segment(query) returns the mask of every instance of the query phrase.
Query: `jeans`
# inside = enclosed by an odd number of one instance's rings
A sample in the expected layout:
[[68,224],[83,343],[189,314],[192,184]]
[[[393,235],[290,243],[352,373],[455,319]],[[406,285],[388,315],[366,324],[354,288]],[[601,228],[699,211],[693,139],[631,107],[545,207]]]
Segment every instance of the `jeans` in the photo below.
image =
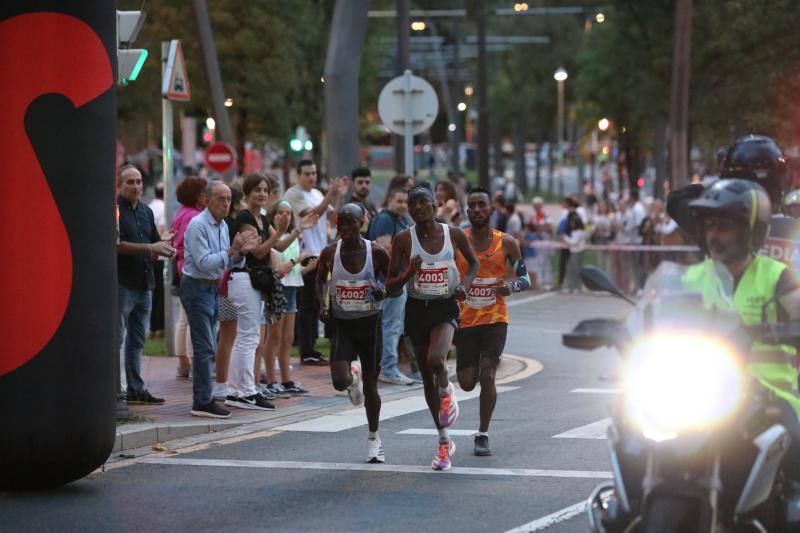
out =
[[260,329],[262,313],[262,296],[261,292],[253,288],[248,272],[234,272],[229,282],[229,298],[236,308],[237,316],[237,332],[231,355],[227,386],[229,394],[238,397],[247,397],[257,394],[254,373],[254,365],[256,352],[260,338]]
[[397,297],[384,299],[382,310],[382,318],[383,342],[381,364],[381,373],[388,376],[396,376],[400,373],[398,367],[398,343],[404,329],[405,306],[407,298],[407,294],[404,287],[403,293]]
[[118,353],[122,350],[123,338],[125,346],[120,368],[125,377],[125,383],[128,392],[140,393],[144,391],[144,383],[140,375],[142,350],[144,345],[146,329],[149,324],[149,318],[151,310],[151,292],[147,290],[132,290],[119,285],[118,290],[119,311],[118,334]]
[[316,291],[316,282],[317,268],[303,275],[304,286],[299,288],[298,301],[298,310],[296,319],[297,327],[297,339],[300,357],[311,355],[315,352],[316,340],[318,336],[320,304]]
[[212,400],[211,365],[216,351],[215,328],[218,317],[218,298],[219,286],[215,283],[207,283],[184,276],[181,280],[180,291],[180,299],[189,321],[193,351],[193,408],[199,408],[208,405]]

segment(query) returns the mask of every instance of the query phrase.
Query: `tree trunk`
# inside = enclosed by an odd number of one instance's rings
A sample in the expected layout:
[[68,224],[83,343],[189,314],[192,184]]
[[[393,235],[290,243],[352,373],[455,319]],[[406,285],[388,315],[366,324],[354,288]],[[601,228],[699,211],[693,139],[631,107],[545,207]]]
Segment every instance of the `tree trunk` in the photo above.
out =
[[689,183],[689,170],[688,118],[690,75],[691,49],[692,0],[677,0],[675,15],[675,28],[671,92],[670,97],[670,172],[672,185],[677,188]]
[[518,114],[515,121],[514,134],[514,141],[515,179],[517,187],[523,194],[527,194],[528,190],[528,182],[526,172],[525,145],[525,128],[524,119],[522,114]]
[[370,4],[370,0],[337,0],[334,9],[325,68],[325,130],[327,134],[328,161],[327,168],[329,177],[347,175],[357,166],[359,159],[358,84],[359,71],[367,23],[367,15]]
[[657,199],[664,199],[664,183],[666,182],[667,174],[666,143],[666,122],[664,118],[660,118],[656,120],[655,130],[654,163],[656,176],[653,187],[653,197]]

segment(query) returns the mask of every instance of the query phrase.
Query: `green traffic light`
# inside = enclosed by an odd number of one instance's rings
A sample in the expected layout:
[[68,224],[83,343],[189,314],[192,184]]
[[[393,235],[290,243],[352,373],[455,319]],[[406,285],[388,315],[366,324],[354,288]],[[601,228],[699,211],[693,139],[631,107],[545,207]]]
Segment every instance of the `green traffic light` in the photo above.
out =
[[290,147],[292,151],[298,152],[302,150],[303,148],[303,143],[300,139],[294,138],[290,140]]
[[134,81],[137,79],[138,75],[141,70],[148,55],[148,51],[146,49],[142,49],[141,53],[127,81]]

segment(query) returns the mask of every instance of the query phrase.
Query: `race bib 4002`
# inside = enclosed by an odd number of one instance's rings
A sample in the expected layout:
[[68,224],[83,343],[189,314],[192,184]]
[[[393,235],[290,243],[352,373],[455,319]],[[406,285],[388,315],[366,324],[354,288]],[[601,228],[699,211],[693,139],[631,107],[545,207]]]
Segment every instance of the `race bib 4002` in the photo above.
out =
[[477,308],[487,307],[496,304],[496,292],[493,286],[496,282],[496,278],[476,278],[468,291],[467,298],[467,303],[470,307]]
[[335,287],[335,298],[338,305],[345,311],[370,311],[369,291],[370,287],[369,281],[365,280],[352,281],[346,280],[337,280]]
[[449,287],[449,273],[447,265],[441,262],[435,263],[424,263],[415,275],[414,283],[416,291],[423,295],[436,296],[447,295]]

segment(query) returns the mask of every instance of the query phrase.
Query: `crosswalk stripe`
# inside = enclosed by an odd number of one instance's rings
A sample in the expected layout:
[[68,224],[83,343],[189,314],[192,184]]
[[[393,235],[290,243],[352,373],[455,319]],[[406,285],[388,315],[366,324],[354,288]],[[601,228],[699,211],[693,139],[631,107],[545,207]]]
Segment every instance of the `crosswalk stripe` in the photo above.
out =
[[589,394],[619,394],[622,390],[618,388],[578,388],[570,391],[570,393]]
[[543,517],[505,532],[508,533],[526,533],[540,531],[548,528],[556,524],[570,519],[584,512],[588,506],[588,501],[582,501]]
[[592,439],[601,440],[607,438],[607,430],[611,423],[611,418],[604,418],[604,419],[579,427],[557,435],[553,436],[553,438],[567,439]]
[[140,459],[138,464],[150,464],[176,466],[221,467],[316,470],[387,472],[443,475],[466,475],[536,477],[570,478],[591,479],[611,479],[611,472],[604,471],[556,470],[459,467],[453,467],[446,471],[433,471],[430,466],[356,463],[337,463],[286,461],[232,460],[188,458],[172,458],[154,457]]
[[[432,429],[412,428],[397,432],[397,434],[402,435],[438,435],[438,430]],[[448,434],[452,436],[471,436],[476,434],[476,430],[448,429]]]
[[[367,424],[366,414],[362,406],[337,413],[278,427],[277,430],[284,431],[324,432],[337,432],[362,426]],[[386,420],[428,409],[424,396],[420,391],[420,395],[383,403],[381,409],[380,420]],[[456,388],[456,396],[459,402],[480,396],[480,389],[477,387],[468,393]],[[518,389],[520,387],[510,386],[498,386],[496,389],[498,394]]]

